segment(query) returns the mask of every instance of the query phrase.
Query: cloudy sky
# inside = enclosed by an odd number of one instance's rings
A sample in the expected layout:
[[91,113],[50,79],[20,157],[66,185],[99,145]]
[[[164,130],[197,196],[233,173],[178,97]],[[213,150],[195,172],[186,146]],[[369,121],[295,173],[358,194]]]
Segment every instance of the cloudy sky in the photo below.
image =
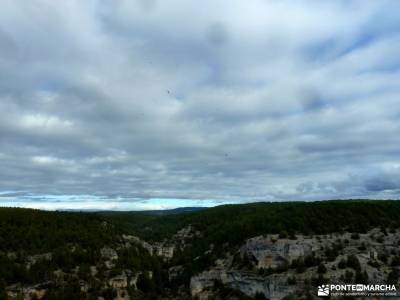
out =
[[58,209],[64,208],[137,209],[167,208],[181,206],[199,206],[256,201],[309,200],[340,198],[399,198],[400,192],[400,0],[323,1],[317,0],[286,1],[282,0],[206,0],[200,1],[162,0],[71,0],[63,1],[41,0],[2,0],[0,6],[0,205]]

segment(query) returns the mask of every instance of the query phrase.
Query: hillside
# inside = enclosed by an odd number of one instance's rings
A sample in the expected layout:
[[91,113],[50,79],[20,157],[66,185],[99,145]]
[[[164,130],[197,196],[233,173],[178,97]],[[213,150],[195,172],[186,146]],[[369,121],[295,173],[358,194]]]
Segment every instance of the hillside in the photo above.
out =
[[305,202],[286,202],[256,203],[237,205],[224,205],[199,211],[169,215],[145,214],[134,212],[117,212],[110,214],[106,213],[102,215],[109,217],[126,229],[133,232],[140,237],[148,241],[158,241],[171,236],[180,229],[191,225],[204,234],[202,241],[206,244],[214,243],[218,244],[223,243],[239,244],[247,238],[261,234],[271,233],[294,234],[292,233],[319,234],[342,231],[365,232],[369,229],[377,226],[390,227],[398,227],[400,223],[400,201],[345,200],[337,200],[335,201]]
[[[21,295],[43,299],[216,299],[266,299],[277,299],[296,294],[299,298],[308,296],[312,286],[335,279],[354,282],[361,279],[368,282],[372,275],[382,281],[398,282],[400,261],[400,201],[379,201],[354,200],[348,201],[257,203],[238,205],[226,205],[202,210],[179,212],[168,214],[132,212],[102,212],[94,213],[50,212],[26,209],[0,208],[0,292],[0,299],[5,299],[5,291],[10,299],[18,299]],[[262,286],[256,282],[266,282]]]
[[[101,217],[93,214],[88,214],[60,212],[52,212],[29,209],[9,208],[0,208],[0,251],[24,251],[28,253],[45,252],[62,245],[71,243],[84,247],[96,248],[108,244],[112,244],[116,242],[116,236],[118,232],[114,226]],[[12,238],[9,234],[12,233]]]
[[[192,239],[189,246],[179,250],[179,255],[174,256],[174,264],[185,266],[185,272],[182,272],[182,282],[186,284],[193,275],[207,268],[211,265],[229,249],[231,252],[237,250],[247,239],[264,234],[278,234],[283,238],[301,234],[309,235],[341,232],[364,233],[373,228],[400,228],[400,202],[396,201],[348,200],[334,200],[332,201],[308,202],[286,202],[254,203],[238,205],[224,205],[200,211],[164,216],[139,214],[135,212],[125,212],[112,215],[112,218],[122,226],[136,235],[150,242],[157,242],[170,239],[173,234],[182,228],[187,228],[189,225],[201,234],[199,238]],[[213,248],[210,253],[210,244]]]
[[29,296],[48,299],[96,299],[99,295],[106,299],[112,299],[116,292],[109,287],[109,281],[125,270],[129,270],[129,278],[135,285],[142,275],[147,277],[148,272],[152,273],[160,268],[157,259],[150,256],[147,251],[139,245],[131,245],[125,241],[123,231],[108,220],[98,215],[86,213],[56,212],[14,208],[0,208],[0,299],[6,299],[4,295],[4,287],[8,287],[9,295],[13,295],[18,299],[19,295]]

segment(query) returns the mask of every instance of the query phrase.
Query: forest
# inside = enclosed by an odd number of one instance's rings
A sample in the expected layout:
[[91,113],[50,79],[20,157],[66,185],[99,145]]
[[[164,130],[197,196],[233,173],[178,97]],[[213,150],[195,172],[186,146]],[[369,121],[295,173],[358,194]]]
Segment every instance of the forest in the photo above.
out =
[[[45,299],[61,299],[61,294],[70,294],[82,299],[91,299],[100,295],[107,299],[114,299],[115,293],[107,284],[108,280],[129,270],[140,275],[135,290],[130,290],[131,299],[156,299],[160,295],[167,295],[180,287],[188,288],[192,276],[208,268],[228,251],[234,253],[247,238],[273,233],[278,234],[280,238],[295,238],[296,234],[314,235],[339,232],[365,233],[372,228],[394,229],[400,227],[400,201],[366,200],[332,200],[334,201],[304,202],[256,203],[236,205],[226,205],[193,211],[168,214],[135,212],[118,212],[114,211],[93,213],[48,211],[14,208],[0,208],[0,290],[14,284],[32,285],[58,281],[56,273],[61,271],[65,275],[62,284],[52,284]],[[182,248],[177,248],[172,258],[167,261],[149,253],[141,244],[127,247],[122,236],[131,235],[153,244],[163,242],[167,244],[173,242],[174,235],[180,230],[189,226],[198,233]],[[101,251],[104,247],[115,249],[119,259],[109,265],[102,256]],[[181,273],[172,279],[168,279],[168,270],[174,266],[183,266]],[[83,280],[89,287],[84,294],[78,284]],[[96,276],[90,275],[91,266],[96,266]],[[51,259],[47,258],[46,253],[51,253]],[[146,272],[151,272],[151,279]],[[211,244],[213,251],[209,251]]]

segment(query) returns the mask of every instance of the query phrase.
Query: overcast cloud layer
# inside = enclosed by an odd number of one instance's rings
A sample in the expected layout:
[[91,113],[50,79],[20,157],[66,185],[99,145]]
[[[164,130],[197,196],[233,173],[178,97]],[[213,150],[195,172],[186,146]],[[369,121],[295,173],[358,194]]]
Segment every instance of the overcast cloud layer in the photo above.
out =
[[400,188],[400,1],[371,0],[347,1],[204,0],[200,1],[167,0],[103,1],[2,0],[0,9],[0,204],[47,208],[75,208],[138,209],[255,201],[306,200],[337,198],[399,198]]

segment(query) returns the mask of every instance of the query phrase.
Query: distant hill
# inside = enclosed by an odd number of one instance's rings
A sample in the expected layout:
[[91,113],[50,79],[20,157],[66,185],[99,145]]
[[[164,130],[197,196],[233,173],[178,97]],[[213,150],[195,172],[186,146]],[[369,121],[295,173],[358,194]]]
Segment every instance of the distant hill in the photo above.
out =
[[98,213],[101,215],[123,215],[127,214],[128,215],[134,214],[157,215],[170,215],[183,213],[188,212],[194,212],[204,210],[209,208],[207,207],[178,207],[180,208],[168,209],[152,210],[130,211],[92,211]]
[[169,215],[182,213],[187,212],[194,212],[204,210],[208,208],[209,207],[178,207],[180,208],[161,210],[149,210],[141,211],[141,213],[153,215]]
[[184,212],[190,212],[203,210],[209,208],[207,207],[177,207],[179,208],[170,209],[148,210],[140,210],[136,211],[134,210],[127,211],[111,210],[89,209],[65,209],[59,210],[57,211],[64,212],[72,212],[93,213],[99,213],[103,215],[111,214],[130,213],[138,213],[154,215],[163,215],[176,214]]

